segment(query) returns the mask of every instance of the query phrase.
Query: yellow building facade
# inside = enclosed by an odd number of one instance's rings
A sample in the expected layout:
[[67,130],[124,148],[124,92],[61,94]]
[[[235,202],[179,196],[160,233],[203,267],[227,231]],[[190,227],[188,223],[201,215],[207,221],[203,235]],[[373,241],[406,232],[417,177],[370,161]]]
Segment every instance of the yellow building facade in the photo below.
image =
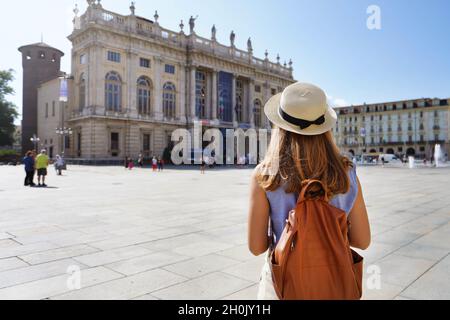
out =
[[436,144],[442,145],[443,157],[448,157],[450,134],[450,99],[427,98],[352,106],[335,109],[339,115],[338,124],[334,132],[337,143],[342,150],[350,155],[373,154],[394,154],[400,156],[413,156],[430,160],[434,154],[434,148]]

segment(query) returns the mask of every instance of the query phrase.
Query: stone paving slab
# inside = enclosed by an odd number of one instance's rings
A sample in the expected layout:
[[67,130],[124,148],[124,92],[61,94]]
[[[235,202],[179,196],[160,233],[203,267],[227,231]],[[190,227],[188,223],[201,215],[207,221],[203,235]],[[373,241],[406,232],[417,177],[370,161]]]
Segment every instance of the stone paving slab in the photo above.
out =
[[[265,256],[253,257],[247,249],[247,223],[248,185],[252,169],[224,169],[208,171],[202,176],[198,170],[167,170],[163,173],[153,173],[147,169],[129,171],[119,167],[88,167],[70,166],[65,177],[57,177],[53,170],[49,171],[48,183],[53,189],[23,188],[23,167],[0,167],[0,222],[0,299],[22,298],[27,299],[232,299],[250,300],[256,298],[259,277]],[[450,188],[450,168],[424,169],[391,168],[387,167],[359,167],[357,171],[363,187],[373,232],[372,244],[367,251],[359,251],[365,258],[364,299],[450,299]],[[66,285],[71,276],[69,267],[80,267],[81,290],[72,290]],[[372,270],[379,270],[380,289],[374,289]]]
[[13,258],[0,259],[0,272],[5,271],[11,270],[13,269],[17,269],[28,266],[28,264],[22,260],[19,259],[15,257],[11,257]]
[[202,276],[206,274],[222,270],[224,268],[230,267],[236,265],[241,265],[239,261],[224,257],[217,254],[204,256],[193,258],[188,260],[166,266],[162,269],[164,269],[191,279],[193,279]]
[[194,300],[200,300],[219,299],[247,288],[254,283],[244,280],[223,273],[217,272],[216,273],[212,273],[196,279],[190,280],[174,286],[158,291],[152,293],[152,295],[158,298],[163,299],[183,300],[187,297]]
[[4,240],[0,240],[0,250],[6,248],[8,248],[20,246],[21,245],[12,239],[6,239]]
[[178,254],[175,254],[171,252],[157,252],[152,254],[144,256],[132,258],[118,262],[113,263],[106,266],[113,270],[121,273],[125,275],[131,275],[154,269],[159,268],[189,259],[189,257]]
[[450,276],[449,278],[450,270],[450,257],[448,254],[444,259],[437,264],[421,277],[419,278],[402,292],[402,295],[411,299],[437,299],[448,300],[449,298]]
[[[47,299],[53,296],[60,295],[70,291],[70,287],[67,286],[67,281],[69,280],[68,275],[62,275],[26,283],[19,285],[2,289],[0,289],[0,300],[15,300],[19,299],[34,300],[38,300]],[[122,277],[122,275],[102,267],[98,267],[94,268],[83,270],[81,279],[81,287],[87,287],[109,281]]]
[[20,259],[30,264],[31,265],[35,265],[53,261],[60,260],[73,257],[80,255],[84,255],[96,252],[99,250],[85,245],[78,245],[74,246],[61,248],[25,255],[19,256]]
[[84,266],[78,263],[72,259],[61,260],[42,264],[33,266],[28,266],[16,269],[0,272],[0,288],[4,288],[13,286],[25,283],[43,279],[59,275],[67,274],[67,270],[72,266],[77,266],[83,268]]
[[127,300],[143,296],[151,292],[170,286],[174,286],[178,283],[185,281],[187,279],[164,270],[157,269],[132,276],[110,281],[96,286],[87,287],[80,290],[52,297],[52,299],[61,300],[77,300],[81,299],[88,300],[96,300],[101,298],[103,300]]
[[0,259],[24,255],[46,251],[48,250],[57,248],[58,246],[54,244],[47,242],[38,242],[33,244],[25,245],[21,245],[2,248],[0,250]]
[[126,260],[137,257],[147,255],[152,252],[144,247],[134,246],[127,247],[109,250],[97,252],[96,253],[81,255],[73,259],[82,263],[90,267],[93,267],[110,264],[116,262]]

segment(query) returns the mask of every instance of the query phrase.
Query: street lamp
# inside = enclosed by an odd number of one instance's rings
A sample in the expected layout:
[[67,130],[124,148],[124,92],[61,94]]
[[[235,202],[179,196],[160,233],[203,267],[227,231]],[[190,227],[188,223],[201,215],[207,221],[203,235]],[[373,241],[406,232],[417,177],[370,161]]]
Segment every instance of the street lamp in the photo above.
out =
[[63,145],[62,151],[62,155],[64,156],[66,147],[66,136],[70,136],[74,133],[73,132],[71,128],[67,128],[63,127],[65,128],[56,128],[56,129],[55,133],[61,136],[63,141],[62,145]]
[[30,141],[34,144],[34,148],[37,153],[38,149],[37,151],[38,147],[37,149],[38,145],[39,141],[40,143],[40,138],[37,137],[35,133],[31,139],[30,137]]

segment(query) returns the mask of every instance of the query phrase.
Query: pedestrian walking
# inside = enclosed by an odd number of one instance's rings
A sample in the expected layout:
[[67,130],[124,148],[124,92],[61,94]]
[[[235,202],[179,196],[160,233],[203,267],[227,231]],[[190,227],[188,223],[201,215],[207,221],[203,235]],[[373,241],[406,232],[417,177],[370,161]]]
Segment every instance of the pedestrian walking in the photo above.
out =
[[24,186],[28,186],[32,187],[36,186],[34,183],[35,163],[35,162],[32,151],[28,151],[23,159],[23,162],[25,166],[26,178],[25,176]]
[[248,228],[249,249],[255,255],[267,253],[259,287],[258,299],[276,300],[325,299],[360,299],[362,292],[362,258],[351,247],[366,249],[370,243],[370,228],[361,186],[356,173],[356,167],[349,158],[342,156],[334,141],[332,130],[337,121],[337,114],[327,103],[327,97],[321,89],[313,85],[302,83],[297,83],[287,87],[283,92],[272,97],[265,106],[265,114],[275,127],[265,159],[255,170],[251,182]]
[[157,169],[159,173],[161,170],[161,162],[160,158],[157,158]]
[[55,168],[57,175],[62,176],[62,170],[64,169],[65,163],[63,159],[60,155],[56,155]]
[[142,154],[139,154],[138,160],[138,164],[140,168],[143,168],[144,162]]
[[49,158],[46,153],[47,153],[45,149],[43,149],[40,154],[36,157],[35,164],[37,172],[38,178],[38,186],[41,187],[47,187],[47,184],[46,186],[45,181],[47,174],[47,170],[49,163]]
[[163,159],[161,159],[163,158],[159,159],[158,163],[159,169],[160,172],[164,171],[164,165],[165,163]]
[[131,171],[134,167],[134,162],[132,158],[129,158],[128,161],[128,169]]
[[200,168],[201,174],[205,174],[205,172],[206,162],[204,158],[202,157],[201,165]]
[[156,157],[153,157],[152,162],[152,168],[153,172],[156,172],[158,168],[158,161]]

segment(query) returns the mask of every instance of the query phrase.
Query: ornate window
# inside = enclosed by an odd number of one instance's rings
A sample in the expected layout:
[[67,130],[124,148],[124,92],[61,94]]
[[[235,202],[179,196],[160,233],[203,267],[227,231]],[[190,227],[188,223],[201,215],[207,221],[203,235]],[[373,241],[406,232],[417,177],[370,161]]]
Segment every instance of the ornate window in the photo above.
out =
[[151,64],[150,65],[150,61],[149,59],[141,58],[140,59],[140,67],[146,68],[150,68]]
[[149,134],[143,134],[142,139],[143,137],[142,143],[142,147],[143,155],[146,157],[150,157],[151,155],[151,135]]
[[174,65],[166,64],[165,67],[165,72],[169,74],[175,74],[175,67]]
[[121,111],[122,103],[122,82],[121,78],[119,74],[115,72],[109,72],[106,76],[105,81],[106,79],[105,86],[105,106],[108,111],[117,111],[115,112]]
[[164,84],[163,91],[163,107],[164,117],[167,118],[172,119],[170,118],[175,118],[176,114],[176,88],[174,84],[170,82],[168,82]]
[[261,127],[261,101],[258,99],[257,98],[254,102],[254,111],[255,127]]
[[143,115],[147,115],[151,113],[151,83],[149,79],[145,77],[140,77],[137,82],[137,107],[139,114]]
[[110,146],[111,154],[114,158],[115,157],[119,156],[120,151],[119,144],[119,133],[115,132],[111,132],[110,137]]
[[237,80],[236,83],[236,121],[239,123],[243,122],[243,104],[244,88],[243,83],[241,80]]
[[110,61],[120,63],[121,61],[121,57],[120,53],[111,51],[108,51],[107,56],[107,60]]
[[79,92],[79,110],[81,111],[85,108],[86,104],[86,78],[84,73],[80,75]]
[[202,71],[197,71],[196,74],[196,116],[201,119],[207,119],[206,100],[207,85],[206,78],[206,73]]
[[86,54],[81,54],[80,57],[80,64],[83,65],[87,63],[87,58]]

